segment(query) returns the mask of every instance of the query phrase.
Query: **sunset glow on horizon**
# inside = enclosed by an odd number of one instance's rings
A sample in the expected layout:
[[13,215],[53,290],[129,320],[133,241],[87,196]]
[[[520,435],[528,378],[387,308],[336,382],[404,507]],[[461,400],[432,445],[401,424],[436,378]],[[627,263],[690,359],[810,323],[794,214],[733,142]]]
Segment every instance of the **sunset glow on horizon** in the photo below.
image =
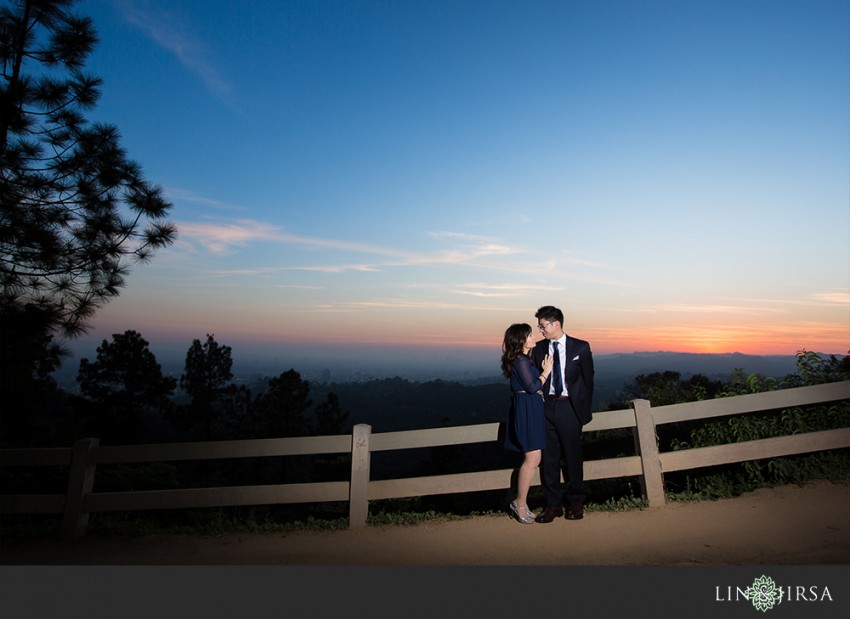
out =
[[[300,347],[325,347],[329,345],[354,350],[359,347],[380,348],[414,347],[432,351],[438,349],[455,350],[460,349],[499,350],[504,329],[513,322],[525,322],[533,327],[536,323],[533,313],[539,305],[557,302],[541,299],[538,305],[522,308],[469,308],[465,311],[388,308],[378,314],[374,311],[327,312],[318,310],[297,315],[293,312],[278,316],[261,309],[233,311],[234,320],[229,322],[225,311],[198,308],[196,314],[158,315],[154,307],[148,308],[128,292],[128,299],[116,301],[101,312],[98,327],[81,338],[80,350],[91,350],[103,340],[129,329],[138,330],[148,341],[190,344],[193,339],[204,340],[209,332],[218,342],[236,349],[278,345],[282,351]],[[595,354],[643,352],[736,353],[755,355],[793,355],[803,350],[843,356],[850,353],[850,340],[846,327],[840,323],[840,305],[836,309],[834,321],[789,323],[775,322],[672,322],[660,325],[654,319],[638,318],[629,321],[629,326],[606,327],[603,319],[598,325],[587,317],[575,318],[568,303],[558,303],[564,311],[567,333],[591,341]],[[139,304],[133,309],[119,308],[119,303]],[[461,324],[452,324],[453,316],[462,316]],[[156,307],[169,307],[166,302]]]

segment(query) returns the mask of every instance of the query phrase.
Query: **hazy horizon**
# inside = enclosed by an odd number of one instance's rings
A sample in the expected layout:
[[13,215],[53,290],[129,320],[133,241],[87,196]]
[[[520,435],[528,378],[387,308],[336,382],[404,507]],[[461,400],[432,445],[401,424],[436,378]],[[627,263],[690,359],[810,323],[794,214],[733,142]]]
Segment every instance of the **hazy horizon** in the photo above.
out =
[[[373,345],[330,345],[318,342],[288,344],[231,342],[219,338],[213,334],[217,344],[231,347],[234,375],[242,377],[256,374],[270,376],[292,369],[311,379],[324,376],[328,380],[348,380],[353,377],[368,378],[384,378],[397,376],[410,379],[462,378],[472,380],[478,378],[499,376],[500,346],[484,347],[429,347]],[[182,373],[185,363],[185,358],[192,341],[151,341],[145,338],[149,343],[149,348],[166,374],[176,375]],[[673,355],[678,354],[714,357],[736,355],[755,358],[795,358],[796,350],[780,355],[754,355],[733,351],[725,353],[706,353],[682,351],[636,350],[601,353],[593,352],[598,364],[619,356],[636,357],[643,355]],[[110,337],[97,340],[90,338],[78,340],[72,346],[73,356],[66,358],[58,374],[69,380],[75,376],[82,357],[94,362],[103,339],[112,342]],[[849,352],[838,353],[810,350],[819,354],[842,357]],[[196,338],[203,344],[206,340],[205,336]]]

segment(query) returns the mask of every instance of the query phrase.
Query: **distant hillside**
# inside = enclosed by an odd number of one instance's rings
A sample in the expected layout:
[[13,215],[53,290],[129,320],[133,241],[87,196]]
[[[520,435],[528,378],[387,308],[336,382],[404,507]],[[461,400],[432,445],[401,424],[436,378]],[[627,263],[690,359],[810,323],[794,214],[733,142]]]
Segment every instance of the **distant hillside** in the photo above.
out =
[[796,356],[790,355],[758,356],[738,353],[718,354],[705,354],[666,352],[636,352],[599,355],[593,355],[597,380],[608,381],[618,379],[630,380],[639,375],[667,371],[675,371],[680,373],[685,380],[695,374],[701,374],[713,379],[726,379],[737,369],[743,370],[745,374],[757,373],[779,378],[796,372]]
[[[350,413],[349,424],[368,423],[373,426],[373,431],[393,431],[406,429],[460,425],[501,421],[505,418],[510,400],[508,381],[499,375],[466,381],[444,379],[417,381],[397,377],[357,382],[311,381],[311,393],[314,403],[322,402],[329,391],[338,395],[342,408]],[[737,354],[702,354],[655,352],[637,352],[629,354],[600,355],[595,357],[595,383],[594,408],[598,410],[600,403],[613,403],[626,384],[632,382],[638,375],[669,371],[679,372],[683,381],[699,373],[713,380],[727,381],[737,368],[748,374],[756,373],[779,378],[796,372],[796,356],[760,356]]]
[[635,352],[631,353],[601,355],[595,356],[596,373],[608,376],[633,376],[667,370],[680,372],[686,378],[695,374],[702,374],[712,378],[721,378],[731,375],[734,370],[741,369],[747,374],[758,373],[768,376],[781,377],[796,371],[796,355],[757,356],[738,353],[718,354],[706,354],[663,352]]

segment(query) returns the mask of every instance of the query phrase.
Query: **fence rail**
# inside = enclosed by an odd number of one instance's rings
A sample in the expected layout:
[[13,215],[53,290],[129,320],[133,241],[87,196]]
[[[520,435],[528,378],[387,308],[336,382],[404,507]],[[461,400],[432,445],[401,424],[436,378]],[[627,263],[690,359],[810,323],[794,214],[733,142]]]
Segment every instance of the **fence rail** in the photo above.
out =
[[[117,446],[101,446],[96,438],[81,439],[71,448],[0,450],[0,467],[64,466],[69,468],[67,494],[21,494],[0,496],[0,514],[63,514],[63,540],[84,536],[90,514],[96,512],[348,501],[349,505],[349,527],[366,526],[370,500],[507,489],[513,469],[509,469],[382,480],[370,479],[371,453],[385,451],[493,442],[500,436],[500,422],[444,428],[374,433],[368,424],[357,424],[350,435]],[[671,452],[660,452],[655,429],[663,424],[785,409],[850,399],[850,381],[834,383],[652,408],[648,400],[634,400],[629,409],[596,413],[583,432],[602,432],[615,429],[633,428],[636,455],[585,461],[584,476],[587,480],[640,476],[643,493],[652,507],[665,503],[663,473],[716,465],[850,447],[850,427]],[[93,492],[97,466],[107,464],[267,457],[326,454],[351,454],[350,480],[315,483],[280,484],[117,492]],[[539,476],[536,472],[532,484],[539,485]]]

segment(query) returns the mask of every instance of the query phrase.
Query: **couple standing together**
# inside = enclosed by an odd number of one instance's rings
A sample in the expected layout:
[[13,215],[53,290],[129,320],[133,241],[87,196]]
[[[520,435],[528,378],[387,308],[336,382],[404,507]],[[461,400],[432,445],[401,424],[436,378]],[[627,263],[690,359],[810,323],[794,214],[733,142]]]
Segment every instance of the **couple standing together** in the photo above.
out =
[[[581,520],[587,493],[584,482],[581,443],[583,425],[590,423],[594,378],[594,367],[590,346],[587,341],[568,336],[563,329],[563,312],[555,306],[543,306],[536,311],[537,327],[545,338],[535,343],[531,325],[523,323],[512,324],[505,332],[502,348],[501,368],[504,376],[510,380],[512,402],[505,440],[505,448],[524,453],[524,459],[518,473],[516,499],[509,505],[513,516],[522,524],[548,523],[564,515],[569,520]],[[534,472],[538,467],[546,501],[546,509],[537,516],[527,506],[527,497]],[[561,491],[562,460],[564,465],[565,493]]]

